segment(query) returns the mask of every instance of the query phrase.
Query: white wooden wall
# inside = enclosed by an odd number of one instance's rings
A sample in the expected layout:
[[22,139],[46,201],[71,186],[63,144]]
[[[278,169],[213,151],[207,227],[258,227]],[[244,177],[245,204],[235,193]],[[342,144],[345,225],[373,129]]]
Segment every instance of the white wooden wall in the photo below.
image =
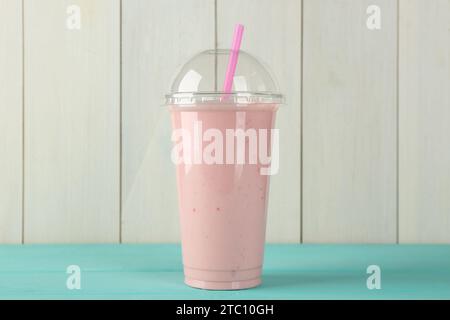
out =
[[20,242],[22,237],[22,141],[22,71],[22,2],[14,0],[0,0],[0,243],[13,243]]
[[25,0],[24,5],[24,53],[24,133],[25,137],[24,160],[24,242],[114,242],[119,240],[120,149],[120,2],[116,0],[82,0],[75,1],[84,13],[80,30],[70,30],[65,27],[66,8],[75,2],[71,0]]
[[[303,66],[303,156],[303,240],[309,242],[395,242],[397,233],[396,218],[397,213],[396,176],[396,166],[397,90],[396,86],[397,66],[397,2],[390,0],[370,0],[348,1],[322,0],[304,0]],[[366,7],[376,4],[380,7],[382,13],[381,30],[369,30],[366,26]]]
[[281,0],[254,0],[250,1],[234,0],[217,0],[217,40],[219,48],[227,48],[231,45],[234,26],[238,21],[246,25],[242,49],[255,54],[266,64],[270,67],[279,83],[282,91],[286,94],[287,104],[279,109],[277,116],[277,126],[280,130],[280,169],[277,175],[271,177],[269,200],[269,207],[267,240],[277,242],[300,242],[300,207],[300,142],[301,122],[300,115],[301,107],[300,103],[301,53],[301,1]]
[[[271,67],[288,102],[279,110],[277,124],[281,136],[280,173],[272,178],[267,239],[272,242],[347,242],[388,243],[402,242],[450,242],[450,0],[76,0],[0,0],[0,243],[87,242],[174,242],[179,240],[175,172],[170,159],[170,124],[168,112],[162,105],[172,77],[178,66],[196,52],[209,48],[229,46],[234,24],[241,21],[246,27],[243,49],[254,54]],[[381,30],[369,30],[366,26],[368,5],[378,5],[381,10]],[[66,29],[68,5],[78,5],[81,10],[81,30]]]
[[168,110],[162,106],[172,78],[178,67],[193,55],[204,48],[213,48],[215,43],[214,30],[214,0],[192,0],[188,1],[170,0],[132,0],[122,2],[123,30],[122,48],[123,54],[123,98],[122,113],[123,135],[122,144],[123,148],[122,185],[122,242],[158,242],[177,241],[179,237],[178,210],[174,165],[170,159],[171,146],[171,124]]
[[450,0],[418,1],[401,0],[400,5],[400,27],[399,100],[399,135],[400,139],[399,158],[400,242],[450,242],[450,4]]

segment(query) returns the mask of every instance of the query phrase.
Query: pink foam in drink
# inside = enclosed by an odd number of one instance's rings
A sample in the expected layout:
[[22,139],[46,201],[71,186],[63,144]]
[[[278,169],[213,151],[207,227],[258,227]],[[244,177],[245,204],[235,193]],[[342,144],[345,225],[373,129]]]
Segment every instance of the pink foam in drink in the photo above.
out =
[[276,112],[282,97],[277,93],[275,84],[266,69],[248,54],[241,52],[234,82],[234,90],[224,98],[224,92],[217,91],[217,75],[224,73],[228,54],[227,50],[212,50],[201,53],[188,62],[181,70],[172,87],[172,93],[166,97],[171,114],[174,146],[172,152],[172,159],[176,164],[178,195],[185,283],[193,287],[206,289],[225,290],[250,288],[260,284],[263,260],[270,175],[274,157],[272,146],[277,143],[273,132]]

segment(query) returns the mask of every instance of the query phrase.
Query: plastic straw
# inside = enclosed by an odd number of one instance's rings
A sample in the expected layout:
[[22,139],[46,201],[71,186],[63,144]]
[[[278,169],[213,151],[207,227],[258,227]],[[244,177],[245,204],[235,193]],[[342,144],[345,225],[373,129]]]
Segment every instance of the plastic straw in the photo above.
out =
[[223,92],[230,93],[232,88],[235,72],[238,60],[239,52],[243,34],[244,26],[238,23],[235,28],[234,33],[227,69],[223,88]]

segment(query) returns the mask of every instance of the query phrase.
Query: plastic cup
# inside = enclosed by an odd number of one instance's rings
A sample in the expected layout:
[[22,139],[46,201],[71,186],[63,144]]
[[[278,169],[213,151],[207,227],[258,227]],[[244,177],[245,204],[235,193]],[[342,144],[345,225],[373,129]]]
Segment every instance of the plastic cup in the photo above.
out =
[[192,287],[216,290],[227,290],[251,288],[260,284],[264,250],[270,171],[270,164],[267,160],[276,156],[271,151],[276,136],[273,132],[276,112],[282,100],[272,76],[255,58],[244,52],[240,52],[231,94],[217,91],[226,68],[229,50],[210,50],[198,54],[183,66],[173,82],[171,93],[166,96],[166,102],[171,113],[174,147],[172,151],[172,159],[176,164],[178,195],[185,283]]

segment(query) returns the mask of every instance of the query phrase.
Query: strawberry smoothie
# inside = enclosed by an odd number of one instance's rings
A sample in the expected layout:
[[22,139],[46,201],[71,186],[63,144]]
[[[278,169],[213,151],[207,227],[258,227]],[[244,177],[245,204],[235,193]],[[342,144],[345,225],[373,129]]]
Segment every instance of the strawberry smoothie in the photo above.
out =
[[[251,129],[256,133],[265,128],[269,133],[267,140],[262,143],[270,156],[270,132],[273,127],[277,108],[277,104],[267,104],[240,106],[229,104],[215,104],[184,107],[170,106],[173,130],[182,129],[190,138],[180,137],[176,143],[184,142],[181,154],[184,160],[176,165],[184,271],[186,284],[198,288],[218,290],[242,289],[256,286],[261,283],[261,271],[263,259],[269,184],[269,176],[261,174],[262,165],[258,157],[257,163],[250,163],[251,154],[260,151],[260,138],[257,134],[257,150],[249,150],[256,145],[250,142],[250,137],[246,137],[244,145],[245,151],[245,163],[238,163],[237,158],[239,144],[234,136],[234,162],[229,161],[233,156],[226,153],[227,129],[241,129],[245,131]],[[223,141],[214,145],[223,147],[223,156],[218,156],[218,149],[213,152],[215,163],[204,159],[195,158],[193,149],[200,147],[200,158],[213,139],[199,141],[193,138],[198,133],[195,128],[201,122],[202,133],[200,139],[204,138],[209,129],[221,134]]]
[[184,64],[175,75],[165,104],[170,110],[173,130],[172,134],[173,148],[170,156],[176,167],[185,284],[193,287],[214,290],[230,290],[250,288],[260,284],[264,250],[269,184],[269,177],[278,171],[278,130],[274,128],[275,116],[278,108],[284,101],[274,78],[266,66],[253,56],[239,49],[244,27],[238,24],[235,28],[231,49],[217,49],[203,51],[195,55]]

